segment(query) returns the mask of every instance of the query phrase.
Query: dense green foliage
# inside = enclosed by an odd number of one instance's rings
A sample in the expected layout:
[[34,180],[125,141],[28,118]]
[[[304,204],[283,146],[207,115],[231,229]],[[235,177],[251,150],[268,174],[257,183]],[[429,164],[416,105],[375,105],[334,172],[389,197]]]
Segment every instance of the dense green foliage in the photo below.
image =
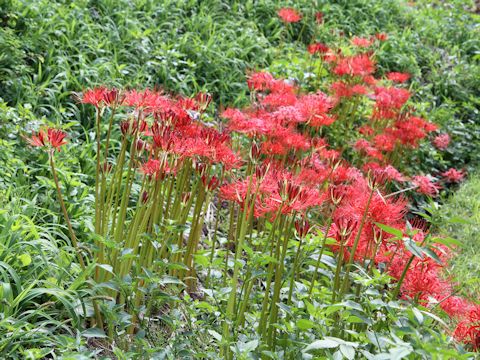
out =
[[[47,156],[32,156],[21,137],[40,124],[61,125],[73,134],[67,156],[60,154],[58,164],[69,212],[80,237],[91,241],[93,195],[89,192],[95,167],[94,156],[93,111],[78,104],[71,94],[96,85],[127,87],[155,87],[187,95],[203,90],[212,94],[217,107],[246,104],[249,99],[245,78],[249,70],[267,68],[277,75],[295,78],[302,85],[312,84],[305,74],[308,62],[304,49],[314,34],[313,26],[295,27],[286,35],[276,16],[278,7],[292,5],[312,18],[318,9],[324,13],[324,26],[317,38],[326,43],[336,43],[343,37],[371,35],[380,32],[388,33],[389,41],[379,53],[379,72],[402,71],[411,73],[415,106],[422,116],[439,124],[453,139],[447,151],[438,151],[429,146],[422,147],[410,162],[410,170],[437,174],[451,167],[472,171],[480,162],[480,36],[479,17],[470,9],[474,6],[466,1],[420,1],[412,5],[399,0],[363,0],[319,1],[314,7],[311,1],[160,1],[156,0],[122,1],[101,0],[55,1],[0,0],[0,298],[0,357],[38,359],[53,355],[67,359],[105,357],[122,359],[139,358],[175,359],[180,358],[220,358],[217,350],[222,343],[221,331],[214,327],[228,296],[221,278],[206,299],[197,299],[179,291],[161,292],[152,304],[160,316],[144,322],[135,340],[127,340],[126,333],[131,320],[111,302],[107,320],[114,326],[117,335],[115,345],[107,345],[104,334],[85,327],[81,316],[91,315],[91,296],[97,284],[85,286],[86,275],[77,264],[55,197],[55,187],[48,174]],[[311,303],[306,292],[298,295],[298,306],[281,309],[287,319],[282,330],[289,335],[282,340],[283,354],[263,352],[262,356],[273,358],[352,358],[352,351],[360,358],[380,353],[383,358],[473,358],[446,334],[448,325],[424,308],[383,298],[382,291],[388,281],[381,273],[357,279],[369,289],[356,302],[328,305],[321,303],[328,296],[319,289]],[[473,179],[443,206],[431,205],[442,233],[462,241],[461,257],[453,261],[452,271],[463,281],[459,291],[471,296],[479,291],[479,203],[479,181]],[[231,349],[238,359],[259,358],[259,341],[247,326],[239,330],[238,341]],[[340,339],[345,335],[325,332],[332,324],[330,314],[337,314],[337,322],[373,323],[371,332],[362,332],[360,324],[349,331],[349,344]],[[199,253],[202,277],[211,264],[207,253]],[[335,267],[325,264],[323,285],[328,286]],[[214,268],[221,268],[224,254],[218,254],[213,260]],[[247,325],[259,313],[247,313]],[[293,251],[286,258],[292,261]]]
[[445,204],[437,210],[435,220],[441,233],[458,239],[461,243],[459,247],[459,255],[452,260],[451,274],[459,283],[459,290],[473,297],[480,290],[480,257],[478,250],[480,243],[480,179],[478,174],[473,174],[467,182],[447,200]]

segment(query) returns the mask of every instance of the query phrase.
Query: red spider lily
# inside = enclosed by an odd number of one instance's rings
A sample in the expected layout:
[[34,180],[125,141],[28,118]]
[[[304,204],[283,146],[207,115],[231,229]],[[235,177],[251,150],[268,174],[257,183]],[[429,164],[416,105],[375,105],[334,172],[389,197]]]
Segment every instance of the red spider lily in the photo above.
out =
[[369,47],[373,44],[374,40],[372,39],[356,37],[355,36],[352,40],[352,44],[355,46],[365,48],[365,47]]
[[[374,234],[376,227],[375,223],[381,223],[394,228],[403,228],[404,224],[403,218],[406,212],[406,200],[386,198],[375,192],[373,194],[367,210],[368,199],[370,192],[367,182],[363,177],[357,177],[357,180],[345,189],[344,195],[341,203],[335,211],[333,215],[334,221],[338,223],[348,220],[356,224],[353,230],[352,235],[346,243],[347,248],[353,246],[354,239],[357,235],[358,231],[361,231],[357,250],[354,255],[356,259],[361,259],[367,255],[371,258],[373,249],[372,243],[375,238]],[[360,230],[360,224],[365,213],[367,214],[363,227]],[[384,234],[382,241],[385,241],[392,236],[388,234]]]
[[375,38],[378,40],[383,42],[384,41],[388,40],[388,35],[385,33],[377,33],[376,35],[375,33]]
[[275,79],[274,78],[270,73],[263,71],[259,72],[256,72],[249,75],[247,79],[247,84],[250,89],[260,91],[264,91],[270,88]]
[[308,221],[306,219],[302,219],[300,220],[296,220],[294,225],[297,232],[298,236],[302,238],[306,236],[308,233],[310,229],[310,225]]
[[60,147],[68,143],[65,141],[66,133],[61,130],[51,128],[47,128],[47,132],[40,130],[37,134],[33,133],[30,138],[25,138],[31,146],[40,147],[48,146],[49,145],[58,151],[60,151]]
[[411,76],[411,75],[407,73],[395,72],[391,72],[387,73],[387,78],[392,81],[395,82],[399,83],[403,83],[409,80]]
[[440,303],[440,307],[451,317],[458,318],[464,318],[470,311],[474,309],[474,304],[468,301],[463,298],[456,296],[449,296],[445,299],[439,299]]
[[281,20],[286,23],[294,23],[298,22],[302,19],[302,15],[299,12],[292,8],[281,8],[277,13]]
[[105,89],[105,91],[103,95],[103,102],[108,106],[112,106],[118,103],[121,103],[121,97],[122,97],[120,93],[117,89],[113,88],[114,89]]
[[375,88],[375,93],[376,107],[380,109],[391,109],[389,108],[399,109],[407,102],[410,97],[410,92],[405,89],[401,89],[392,87],[388,88],[380,87]]
[[158,160],[151,159],[145,163],[141,165],[140,170],[142,173],[148,176],[151,176],[159,172],[161,166],[161,162]]
[[93,105],[98,108],[102,105],[104,101],[104,97],[105,93],[108,90],[104,87],[98,87],[84,91],[82,95],[79,98],[80,102],[85,104],[89,104]]
[[441,187],[433,182],[431,178],[427,176],[423,176],[419,175],[420,176],[414,176],[412,180],[413,185],[417,187],[416,190],[417,192],[430,196],[436,196],[438,193]]
[[454,332],[454,337],[458,340],[471,345],[475,351],[480,349],[480,305],[475,305],[468,313],[463,320],[459,322]]
[[395,128],[386,129],[386,132],[390,132],[394,136],[398,138],[403,145],[408,146],[413,148],[417,147],[420,140],[426,137],[428,133],[436,130],[437,126],[421,118],[412,116],[405,119],[400,119],[395,122]]
[[315,19],[317,24],[319,24],[323,23],[324,15],[322,12],[316,12],[315,15]]
[[317,92],[316,94],[311,94],[300,97],[297,104],[297,108],[299,108],[304,118],[309,122],[311,126],[318,126],[329,125],[334,122],[334,118],[327,115],[327,112],[333,107],[333,103],[331,99],[325,94],[321,92]]
[[348,98],[354,96],[361,95],[365,95],[369,92],[368,91],[367,87],[364,86],[359,84],[354,85],[350,85],[346,83],[341,81],[333,82],[330,88],[332,90],[336,98]]
[[324,54],[328,52],[329,50],[328,46],[324,44],[320,43],[316,43],[308,45],[307,50],[311,55],[318,54]]
[[282,106],[290,106],[295,104],[297,100],[297,99],[296,95],[290,92],[272,92],[264,97],[261,102],[262,106],[267,106],[272,108],[276,108]]
[[334,69],[334,73],[340,76],[346,75],[355,76],[364,76],[372,74],[375,70],[374,61],[366,54],[360,54],[349,57],[344,58],[339,61]]
[[34,133],[33,133],[30,138],[25,137],[25,138],[30,145],[36,147],[42,147],[46,145],[47,138],[47,134],[42,130],[40,130],[36,136]]
[[450,169],[443,173],[442,172],[442,176],[449,182],[452,183],[456,183],[460,182],[464,179],[465,175],[465,174],[463,171],[459,171],[453,168],[450,168]]
[[66,137],[66,133],[61,130],[56,129],[48,128],[47,132],[48,138],[48,140],[52,147],[53,147],[59,151],[61,146],[66,144],[67,142],[63,139]]
[[367,172],[370,171],[372,172],[374,177],[376,177],[379,182],[394,181],[399,182],[403,182],[407,179],[395,168],[391,165],[386,165],[388,166],[383,167],[375,163],[370,163],[364,165],[363,170]]
[[435,147],[440,150],[444,150],[448,147],[450,142],[450,138],[449,134],[445,133],[446,134],[441,134],[435,137],[432,142]]
[[391,152],[394,150],[395,146],[397,143],[398,139],[392,135],[394,134],[388,133],[383,133],[385,134],[380,134],[375,136],[372,140],[373,143],[375,148],[381,151],[386,152]]
[[161,93],[152,91],[148,89],[143,91],[139,91],[134,89],[135,90],[126,91],[124,97],[123,101],[123,105],[138,108],[148,109],[153,112],[153,111],[158,110],[163,112],[167,112],[173,106],[172,101],[165,96]]

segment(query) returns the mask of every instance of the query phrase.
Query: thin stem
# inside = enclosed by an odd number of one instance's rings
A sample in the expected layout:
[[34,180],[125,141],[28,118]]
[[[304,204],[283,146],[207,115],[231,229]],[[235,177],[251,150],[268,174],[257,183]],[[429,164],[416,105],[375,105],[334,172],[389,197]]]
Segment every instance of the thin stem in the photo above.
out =
[[69,231],[72,244],[76,252],[80,265],[83,270],[85,269],[85,264],[82,256],[81,251],[78,245],[77,239],[72,226],[63,198],[61,191],[59,182],[55,166],[53,150],[49,151],[49,159],[52,173],[56,188],[58,200],[59,202]]

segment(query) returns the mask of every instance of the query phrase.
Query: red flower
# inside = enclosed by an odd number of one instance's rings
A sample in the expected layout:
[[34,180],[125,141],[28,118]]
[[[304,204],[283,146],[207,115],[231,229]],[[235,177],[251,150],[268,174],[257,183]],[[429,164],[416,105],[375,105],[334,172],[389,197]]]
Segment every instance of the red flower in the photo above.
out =
[[50,142],[51,146],[58,150],[59,151],[61,146],[67,143],[64,139],[66,137],[66,133],[61,130],[59,130],[50,128],[47,130],[48,138],[49,143]]
[[48,127],[47,132],[40,130],[37,134],[33,133],[30,138],[25,138],[31,146],[39,147],[43,147],[49,145],[59,151],[61,146],[67,143],[64,139],[66,137],[66,133],[61,130],[54,129]]
[[410,92],[405,89],[401,89],[393,87],[388,88],[380,87],[375,88],[375,94],[376,106],[380,109],[387,109],[391,108],[395,109],[399,109],[407,102],[410,97]]
[[249,75],[247,80],[247,84],[250,89],[260,91],[264,91],[270,88],[275,79],[274,78],[270,73],[263,71],[259,72],[256,72]]
[[98,108],[103,102],[104,100],[104,95],[107,90],[105,87],[98,87],[84,91],[81,97],[79,97],[81,103],[94,105],[94,106]]
[[329,47],[324,44],[320,43],[315,43],[308,45],[307,49],[309,53],[313,55],[317,53],[322,54],[323,54],[329,51]]
[[446,134],[441,134],[435,137],[432,142],[435,147],[440,150],[445,150],[448,146],[450,142],[450,138],[449,134],[445,133]]
[[450,169],[443,173],[442,174],[443,177],[446,178],[447,181],[451,183],[457,183],[462,181],[465,175],[463,171],[459,171],[453,168],[450,168]]
[[388,40],[388,35],[385,33],[377,33],[375,36],[376,39],[380,41],[384,41]]
[[40,130],[36,136],[34,133],[33,133],[30,138],[25,137],[25,138],[30,145],[36,147],[41,147],[46,145],[47,138],[47,134],[42,130]]
[[358,76],[364,76],[372,74],[375,70],[374,61],[366,54],[361,54],[348,57],[346,57],[340,60],[337,65],[334,69],[334,73],[341,76],[343,75]]
[[319,91],[315,94],[311,94],[303,96],[298,100],[297,107],[300,110],[306,121],[309,121],[310,125],[315,127],[322,126],[326,126],[330,125],[334,122],[334,118],[327,115],[327,113],[333,106],[332,100],[325,94]]
[[454,332],[454,336],[456,339],[472,346],[474,350],[480,349],[480,305],[476,305],[473,309],[470,310],[468,314],[457,326]]
[[410,77],[410,74],[406,73],[396,72],[391,72],[387,73],[387,78],[393,82],[402,83],[406,82]]
[[294,23],[298,22],[302,19],[302,15],[294,9],[292,8],[281,8],[277,13],[283,22],[288,23]]
[[317,23],[319,24],[323,23],[324,14],[321,12],[316,12],[315,17]]
[[373,39],[362,38],[358,37],[354,37],[352,40],[352,44],[355,46],[360,47],[368,47],[372,45],[373,43]]
[[413,185],[417,187],[416,191],[423,194],[430,196],[436,196],[440,190],[440,186],[436,184],[432,181],[430,177],[426,176],[422,176],[421,175],[417,176],[414,176],[412,180]]

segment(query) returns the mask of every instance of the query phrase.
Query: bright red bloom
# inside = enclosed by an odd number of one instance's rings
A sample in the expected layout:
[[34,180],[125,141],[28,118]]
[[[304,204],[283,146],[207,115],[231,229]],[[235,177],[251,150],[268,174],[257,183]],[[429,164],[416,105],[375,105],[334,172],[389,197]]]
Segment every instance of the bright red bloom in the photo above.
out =
[[461,182],[464,178],[465,174],[463,171],[459,171],[453,168],[450,168],[450,169],[443,173],[442,172],[442,176],[449,182],[452,183],[456,183]]
[[351,40],[353,45],[359,47],[368,47],[372,45],[373,43],[373,39],[363,38],[357,37],[355,37]]
[[380,87],[375,88],[375,94],[376,106],[380,109],[387,109],[391,108],[395,109],[399,109],[407,102],[410,97],[410,93],[409,90],[392,87],[388,88]]
[[375,38],[380,41],[384,41],[388,40],[388,35],[385,33],[377,33],[376,35],[375,33]]
[[324,54],[329,51],[329,47],[324,44],[320,43],[315,43],[308,45],[307,49],[309,53],[313,55],[318,53],[319,54]]
[[290,106],[295,104],[297,100],[297,98],[294,93],[288,92],[271,92],[271,93],[267,95],[262,99],[261,104],[264,106],[268,106],[274,108],[282,106]]
[[457,318],[464,318],[470,311],[474,309],[474,305],[470,302],[460,297],[456,296],[449,296],[445,299],[440,299],[440,306],[450,317]]
[[303,96],[298,100],[297,106],[300,111],[305,118],[310,124],[310,125],[315,127],[322,126],[326,126],[330,125],[334,122],[334,118],[327,115],[327,113],[333,106],[332,100],[325,94],[319,91],[315,94],[311,94]]
[[391,132],[395,136],[401,141],[403,145],[407,145],[413,148],[417,147],[420,140],[426,137],[428,133],[436,130],[438,126],[418,117],[412,116],[405,119],[400,119],[395,122],[395,127],[390,129],[386,129],[386,131]]
[[141,165],[140,170],[142,173],[148,176],[151,176],[158,173],[160,169],[161,165],[160,161],[159,160],[155,160],[151,159],[145,163]]
[[82,95],[80,96],[79,97],[80,102],[85,104],[89,104],[93,105],[98,108],[98,107],[103,104],[105,92],[108,90],[104,87],[98,87],[84,91]]
[[247,80],[247,84],[250,89],[260,91],[264,91],[270,88],[275,79],[274,78],[270,73],[263,71],[259,72],[255,72],[249,75]]
[[316,12],[315,15],[316,22],[319,24],[323,23],[324,14],[321,12]]
[[66,144],[67,142],[63,139],[66,137],[66,133],[61,130],[49,128],[47,131],[48,139],[48,140],[52,147],[53,147],[59,151],[61,146]]
[[473,308],[469,312],[461,322],[459,322],[454,332],[454,336],[456,339],[472,346],[474,350],[480,349],[480,305],[477,305]]
[[341,76],[343,75],[358,76],[364,76],[372,74],[375,70],[375,66],[373,60],[366,54],[361,54],[348,57],[346,57],[340,60],[334,69],[334,73]]
[[47,139],[47,134],[42,130],[40,130],[37,134],[33,133],[30,138],[26,137],[25,138],[30,145],[36,147],[42,147],[46,145]]
[[446,134],[441,134],[435,137],[432,142],[435,147],[440,150],[444,150],[448,147],[450,142],[450,138],[449,134],[445,133]]
[[414,176],[412,180],[413,185],[417,187],[416,191],[423,194],[430,196],[436,196],[440,190],[440,186],[436,184],[432,181],[430,177],[426,176],[422,176],[421,175],[417,176]]
[[384,167],[380,166],[371,166],[376,163],[370,163],[370,166],[365,165],[363,169],[366,170],[370,170],[373,174],[374,178],[381,183],[388,181],[392,181],[403,182],[407,179],[394,167],[390,165]]
[[334,82],[331,86],[331,89],[334,93],[337,98],[348,97],[346,98],[358,95],[364,95],[368,93],[368,91],[366,87],[362,85],[357,84],[352,86],[341,81],[336,81],[338,82]]
[[395,82],[399,83],[403,83],[410,79],[410,77],[411,75],[407,73],[395,72],[391,72],[387,73],[387,78],[392,81]]
[[51,128],[47,128],[47,132],[40,130],[37,134],[33,133],[30,138],[25,138],[31,146],[39,147],[43,147],[49,145],[54,148],[58,151],[60,151],[60,147],[68,143],[65,141],[66,133],[61,130]]
[[[372,195],[369,206],[368,201],[371,191],[365,178],[359,176],[352,184],[345,189],[344,195],[341,203],[335,211],[333,215],[334,221],[338,223],[349,221],[354,224],[351,235],[346,242],[346,247],[352,247],[358,231],[361,231],[358,247],[354,255],[356,260],[363,259],[365,255],[372,259],[375,249],[374,242],[379,239],[376,234],[377,228],[375,223],[381,223],[394,228],[403,228],[404,224],[403,218],[406,212],[406,201],[402,199],[385,198],[375,191]],[[363,227],[359,228],[365,213],[367,214]],[[384,234],[381,240],[385,241],[392,236]]]
[[281,8],[277,13],[283,22],[288,23],[294,23],[298,22],[302,19],[302,15],[299,12],[292,8]]

